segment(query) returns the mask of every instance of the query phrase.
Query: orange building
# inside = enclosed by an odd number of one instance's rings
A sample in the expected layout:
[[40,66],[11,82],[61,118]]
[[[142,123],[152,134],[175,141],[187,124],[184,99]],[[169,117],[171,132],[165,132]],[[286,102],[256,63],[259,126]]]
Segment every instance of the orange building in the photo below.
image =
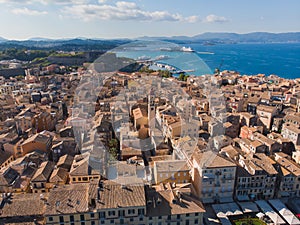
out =
[[171,160],[169,161],[158,161],[154,162],[154,176],[155,182],[156,184],[165,183],[163,184],[170,183],[179,183],[177,184],[184,183],[189,183],[191,179],[189,172],[189,169],[185,160]]
[[43,112],[39,114],[34,116],[34,122],[33,120],[34,126],[37,130],[37,132],[40,132],[46,130],[50,131],[54,130],[55,126],[56,120],[50,113],[46,112]]
[[47,134],[39,133],[32,136],[25,140],[20,140],[19,143],[18,141],[14,147],[14,154],[16,158],[22,157],[28,153],[38,150],[45,152],[49,152],[51,148],[52,144],[52,136],[51,136]]

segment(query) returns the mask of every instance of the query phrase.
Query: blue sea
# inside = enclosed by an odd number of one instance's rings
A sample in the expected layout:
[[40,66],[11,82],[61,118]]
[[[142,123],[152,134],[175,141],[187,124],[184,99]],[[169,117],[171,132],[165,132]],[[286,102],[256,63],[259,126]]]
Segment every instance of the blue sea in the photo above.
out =
[[152,59],[156,59],[157,62],[171,65],[182,70],[194,70],[193,75],[212,74],[215,68],[220,68],[221,71],[226,70],[232,70],[237,71],[241,74],[251,75],[260,73],[268,75],[275,74],[282,77],[290,79],[296,78],[300,78],[300,43],[288,43],[284,44],[280,43],[267,43],[253,44],[249,43],[245,44],[220,44],[212,45],[194,44],[186,45],[186,47],[191,47],[195,52],[170,51],[166,50],[169,48],[178,48],[178,46],[172,43],[156,42],[139,42],[116,51],[119,56],[123,56],[135,59],[147,58]]
[[234,70],[240,72],[240,74],[246,74],[248,75],[261,73],[266,75],[275,74],[281,77],[292,79],[295,78],[300,78],[300,43],[288,43],[284,44],[280,43],[272,43],[250,44],[225,44],[209,45],[191,44],[190,47],[194,49],[199,57],[211,68],[218,68],[221,64],[221,70]]

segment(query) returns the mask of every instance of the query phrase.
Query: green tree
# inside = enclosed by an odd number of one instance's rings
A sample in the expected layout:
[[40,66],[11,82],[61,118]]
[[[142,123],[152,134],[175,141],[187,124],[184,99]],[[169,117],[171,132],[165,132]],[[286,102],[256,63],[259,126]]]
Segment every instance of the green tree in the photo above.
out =
[[117,139],[111,139],[108,144],[109,150],[108,150],[110,154],[113,158],[117,159],[119,152],[119,143]]
[[183,81],[184,81],[184,77],[185,77],[184,73],[180,73],[178,78],[178,80]]
[[188,81],[187,80],[189,76],[190,75],[185,75],[184,77],[184,81]]

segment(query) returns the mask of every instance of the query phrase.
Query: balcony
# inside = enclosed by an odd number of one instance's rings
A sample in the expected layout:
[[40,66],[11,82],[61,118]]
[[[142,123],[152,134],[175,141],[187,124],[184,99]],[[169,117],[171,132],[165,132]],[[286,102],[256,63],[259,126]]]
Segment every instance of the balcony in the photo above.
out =
[[216,171],[215,174],[216,176],[220,176],[222,173],[220,171]]
[[219,182],[217,182],[216,184],[215,182],[215,187],[220,187],[221,186]]

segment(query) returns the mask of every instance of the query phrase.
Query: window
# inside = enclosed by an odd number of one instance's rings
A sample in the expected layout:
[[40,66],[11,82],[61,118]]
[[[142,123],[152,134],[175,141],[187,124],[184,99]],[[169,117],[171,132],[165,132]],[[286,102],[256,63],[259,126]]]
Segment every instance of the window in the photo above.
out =
[[71,179],[74,181],[76,181],[76,178]]
[[80,215],[80,220],[83,221],[85,220],[84,215]]
[[111,222],[109,223],[114,224],[114,220],[113,219],[109,221]]
[[144,209],[138,209],[138,215],[144,215]]
[[91,221],[91,225],[95,225],[95,221]]
[[48,221],[49,219],[49,221],[53,221],[53,217],[49,217]]
[[93,218],[95,217],[94,213],[90,213],[90,217]]
[[194,223],[197,224],[198,224],[198,218],[197,220],[196,218]]
[[105,212],[100,212],[99,214],[99,218],[102,219],[106,218],[105,217]]
[[81,225],[85,225],[85,222],[81,222]]
[[111,216],[115,216],[115,211],[108,211],[108,215]]
[[64,218],[65,217],[61,216],[59,218],[60,223],[63,223],[64,222]]
[[120,210],[119,213],[119,217],[121,217],[125,215],[125,211],[124,210]]
[[74,222],[74,216],[72,214],[70,217],[70,222]]
[[129,216],[131,214],[134,214],[135,213],[135,209],[129,209],[128,212]]

